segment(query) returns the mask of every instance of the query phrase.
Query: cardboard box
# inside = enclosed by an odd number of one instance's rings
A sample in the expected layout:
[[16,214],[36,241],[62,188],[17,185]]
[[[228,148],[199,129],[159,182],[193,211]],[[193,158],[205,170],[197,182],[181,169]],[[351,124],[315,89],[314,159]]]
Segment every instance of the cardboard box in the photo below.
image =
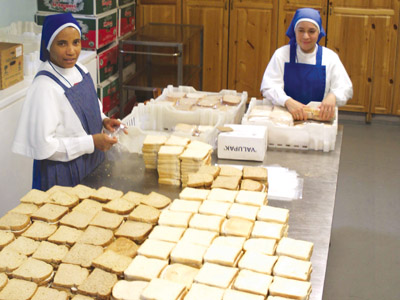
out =
[[249,125],[225,124],[226,127],[231,127],[234,131],[220,133],[218,137],[218,150],[217,152],[218,158],[223,158],[227,159],[240,160],[263,161],[264,160],[267,148],[267,127],[263,126]]
[[23,44],[18,44],[12,43],[0,42],[0,89],[5,89],[23,80],[24,79],[23,68]]
[[[117,40],[117,9],[113,10],[97,16],[91,16],[73,15],[79,23],[81,27],[82,31],[82,49],[94,50],[99,49]],[[35,16],[35,20],[38,25],[43,25],[44,20],[47,15],[52,15],[48,13],[38,12]]]
[[112,76],[112,77],[100,84],[98,84],[97,90],[98,96],[102,103],[103,107],[103,112],[106,113],[110,112],[111,110],[119,105],[119,94],[120,96],[119,89],[119,80],[118,75],[117,75]]
[[129,4],[122,7],[118,8],[118,37],[121,37],[128,34],[133,32],[135,29],[135,4]]
[[117,7],[126,6],[124,5],[131,4],[135,4],[135,0],[117,0]]
[[38,11],[55,13],[70,12],[74,14],[89,15],[98,15],[116,8],[117,7],[116,0],[37,0],[37,5]]
[[115,43],[111,45],[111,46],[104,50],[98,53],[97,58],[97,81],[99,84],[106,80],[117,73],[118,71],[118,45]]

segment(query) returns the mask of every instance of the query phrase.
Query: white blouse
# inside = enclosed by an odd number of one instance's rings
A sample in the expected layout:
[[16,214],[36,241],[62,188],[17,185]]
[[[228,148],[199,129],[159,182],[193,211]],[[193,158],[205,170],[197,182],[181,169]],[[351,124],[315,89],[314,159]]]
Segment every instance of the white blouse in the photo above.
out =
[[[290,61],[290,45],[285,45],[275,51],[265,71],[260,90],[264,98],[271,100],[274,105],[279,105],[284,106],[286,101],[290,98],[284,91],[284,71],[285,63]],[[333,51],[323,46],[322,57],[322,65],[326,65],[326,82],[324,98],[326,97],[328,93],[333,93],[336,97],[336,102],[337,106],[344,106],[348,100],[352,98],[353,92],[352,83],[338,55]],[[305,64],[316,64],[316,58],[317,46],[312,53],[304,53],[297,45],[297,62]]]
[[[41,75],[35,78],[27,93],[26,99],[24,103],[12,149],[13,152],[33,158],[38,160],[47,159],[58,161],[70,161],[82,155],[94,152],[94,142],[92,136],[86,133],[79,119],[65,95],[62,87],[49,77]],[[39,70],[46,70],[53,74],[58,78],[69,88],[82,80],[82,76],[76,67],[66,69],[58,67],[53,64],[55,71],[47,60],[40,65]],[[79,63],[78,64],[86,74],[88,71],[84,66]],[[102,111],[102,106],[99,100],[100,111]],[[102,119],[107,118],[102,112]],[[62,76],[57,73],[58,71]]]

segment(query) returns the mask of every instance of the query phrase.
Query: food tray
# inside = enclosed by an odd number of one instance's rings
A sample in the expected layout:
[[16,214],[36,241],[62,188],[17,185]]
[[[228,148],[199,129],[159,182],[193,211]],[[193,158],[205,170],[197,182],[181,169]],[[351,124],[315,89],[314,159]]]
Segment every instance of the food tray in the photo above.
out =
[[258,100],[252,97],[248,109],[242,120],[242,124],[257,125],[268,126],[268,147],[275,148],[307,150],[320,150],[327,152],[334,150],[338,127],[337,119],[338,113],[337,107],[335,111],[335,118],[332,123],[312,122],[306,122],[303,124],[294,126],[278,125],[267,119],[265,120],[258,120],[256,121],[249,119],[249,115],[252,109],[255,105],[272,105],[270,101],[266,100]]

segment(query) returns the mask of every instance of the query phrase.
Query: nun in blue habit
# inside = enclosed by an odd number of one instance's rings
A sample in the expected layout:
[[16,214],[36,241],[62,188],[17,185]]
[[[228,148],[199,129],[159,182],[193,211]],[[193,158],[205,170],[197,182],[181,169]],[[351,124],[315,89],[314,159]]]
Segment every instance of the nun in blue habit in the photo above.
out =
[[325,34],[319,11],[311,8],[302,8],[297,10],[286,33],[290,40],[289,44],[277,49],[269,62],[264,74],[260,90],[263,96],[274,104],[286,107],[293,116],[294,120],[307,120],[307,113],[302,109],[311,101],[321,102],[320,106],[320,115],[323,120],[330,120],[334,115],[336,106],[343,106],[353,95],[352,83],[338,55],[328,48],[322,46],[318,43]]
[[88,71],[78,60],[81,50],[81,29],[79,24],[70,13],[46,16],[43,24],[40,54],[41,64],[37,73],[27,93],[18,126],[12,149],[16,153],[29,157],[33,159],[33,179],[32,188],[46,190],[55,185],[68,186],[74,186],[80,183],[84,177],[91,173],[104,159],[104,151],[109,150],[117,141],[116,137],[112,138],[103,132],[103,127],[111,131],[121,123],[117,120],[107,118],[102,112],[102,106],[97,96],[95,87]]

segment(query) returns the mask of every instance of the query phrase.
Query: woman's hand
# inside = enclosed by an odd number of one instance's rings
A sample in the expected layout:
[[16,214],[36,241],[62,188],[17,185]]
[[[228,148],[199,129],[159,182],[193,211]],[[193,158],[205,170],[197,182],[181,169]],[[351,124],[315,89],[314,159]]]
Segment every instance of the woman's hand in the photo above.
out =
[[114,145],[112,144],[116,144],[118,141],[116,137],[111,137],[104,133],[98,133],[100,134],[96,134],[92,135],[95,147],[96,148],[102,151],[107,151]]
[[111,132],[113,132],[120,126],[121,122],[118,120],[116,119],[106,118],[103,120],[103,124],[104,128]]
[[294,120],[307,120],[307,114],[308,113],[304,112],[303,108],[305,105],[291,98],[289,98],[285,103],[285,105],[288,110],[292,115]]
[[320,109],[320,115],[319,113],[320,120],[325,121],[329,121],[333,119],[335,115],[336,99],[335,95],[333,93],[329,93],[325,99],[323,99],[323,100],[319,107]]

